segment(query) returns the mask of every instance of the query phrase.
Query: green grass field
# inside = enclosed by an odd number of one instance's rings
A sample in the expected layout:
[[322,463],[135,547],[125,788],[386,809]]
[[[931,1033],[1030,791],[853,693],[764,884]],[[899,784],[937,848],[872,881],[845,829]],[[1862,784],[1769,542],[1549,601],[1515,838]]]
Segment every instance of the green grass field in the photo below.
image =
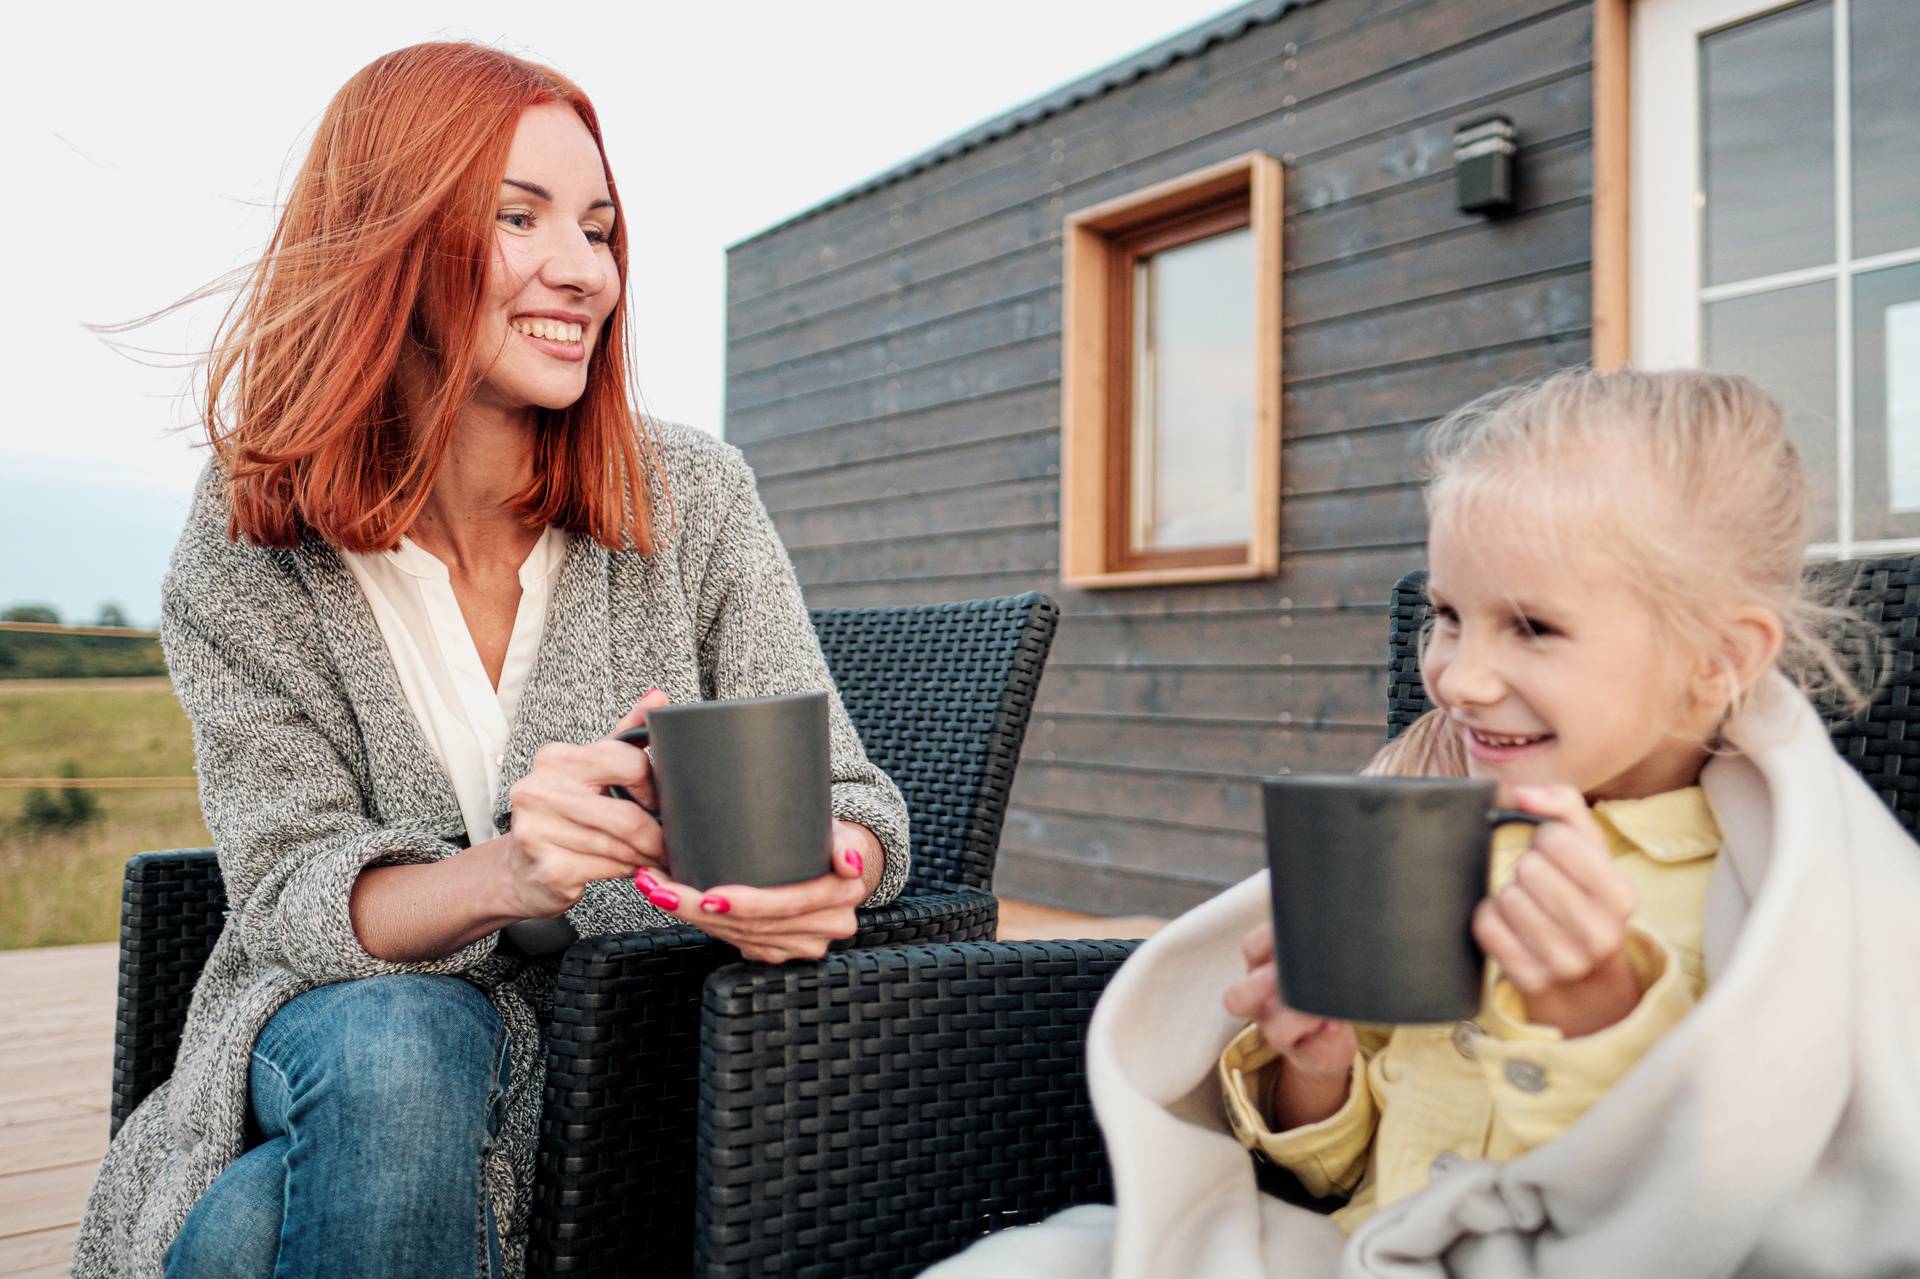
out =
[[[99,813],[92,822],[70,831],[31,831],[22,824],[26,789],[0,786],[0,949],[110,941],[117,938],[121,879],[126,858],[142,850],[206,845],[209,841],[193,787],[163,790],[95,790]],[[82,777],[192,776],[193,755],[190,728],[164,678],[72,683],[0,682],[0,778],[57,777],[68,764]]]

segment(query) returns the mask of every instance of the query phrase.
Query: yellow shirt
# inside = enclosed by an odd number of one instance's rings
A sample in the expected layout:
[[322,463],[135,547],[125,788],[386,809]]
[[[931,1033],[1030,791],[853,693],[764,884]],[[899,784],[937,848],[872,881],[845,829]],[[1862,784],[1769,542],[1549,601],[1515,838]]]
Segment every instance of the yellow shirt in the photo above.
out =
[[[1701,788],[1692,787],[1641,799],[1597,802],[1593,807],[1616,862],[1633,883],[1639,904],[1629,929],[1628,957],[1645,994],[1625,1019],[1593,1035],[1568,1040],[1555,1028],[1526,1022],[1522,995],[1489,963],[1481,1011],[1476,1021],[1447,1026],[1356,1027],[1359,1044],[1349,1096],[1340,1110],[1323,1121],[1278,1133],[1270,1131],[1257,1099],[1265,1094],[1259,1072],[1278,1061],[1256,1026],[1250,1026],[1225,1049],[1218,1065],[1229,1122],[1244,1145],[1294,1173],[1313,1196],[1349,1195],[1333,1219],[1349,1233],[1377,1207],[1400,1198],[1469,1159],[1510,1160],[1564,1132],[1695,1004],[1706,984],[1701,949],[1706,891],[1722,836]],[[1507,827],[1496,834],[1490,872],[1491,889],[1504,887],[1532,835],[1525,827]]]

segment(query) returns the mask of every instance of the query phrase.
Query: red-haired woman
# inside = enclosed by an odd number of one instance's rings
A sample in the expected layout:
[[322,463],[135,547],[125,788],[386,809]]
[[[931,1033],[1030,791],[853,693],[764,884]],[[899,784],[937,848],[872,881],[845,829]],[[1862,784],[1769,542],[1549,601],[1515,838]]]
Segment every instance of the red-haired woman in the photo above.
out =
[[592,105],[555,72],[478,45],[436,42],[385,55],[351,78],[329,106],[275,233],[211,357],[206,413],[214,451],[164,585],[162,638],[174,684],[193,725],[203,805],[224,875],[230,918],[198,983],[173,1075],[136,1110],[111,1146],[90,1201],[75,1260],[76,1275],[484,1275],[521,1272],[540,1083],[540,1021],[554,979],[521,921],[563,919],[580,934],[689,922],[767,962],[814,955],[853,930],[855,906],[892,898],[907,876],[906,811],[896,788],[866,760],[836,696],[832,700],[834,873],[791,888],[693,891],[667,878],[645,753],[611,738],[664,702],[832,688],[789,564],[738,451],[692,430],[639,420],[628,391],[624,294],[628,236]]

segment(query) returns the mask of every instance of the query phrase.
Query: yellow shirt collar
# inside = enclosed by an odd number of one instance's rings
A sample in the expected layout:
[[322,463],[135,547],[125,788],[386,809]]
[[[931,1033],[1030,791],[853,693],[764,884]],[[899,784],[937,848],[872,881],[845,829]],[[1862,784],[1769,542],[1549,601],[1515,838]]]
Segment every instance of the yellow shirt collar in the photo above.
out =
[[1715,854],[1722,844],[1722,834],[1701,786],[1691,786],[1642,798],[1597,801],[1592,810],[1611,839],[1638,850],[1655,861],[1670,863],[1690,860]]

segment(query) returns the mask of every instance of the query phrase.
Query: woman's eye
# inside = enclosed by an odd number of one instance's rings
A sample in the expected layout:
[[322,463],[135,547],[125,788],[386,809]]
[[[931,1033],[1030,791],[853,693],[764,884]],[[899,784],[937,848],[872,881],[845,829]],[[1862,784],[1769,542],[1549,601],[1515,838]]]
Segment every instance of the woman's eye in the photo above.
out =
[[586,231],[586,235],[589,241],[595,245],[604,246],[611,244],[611,232],[589,227]]
[[498,215],[498,220],[523,231],[531,226],[532,214],[525,212],[504,212]]
[[1450,626],[1457,626],[1459,619],[1456,611],[1448,606],[1437,606],[1434,611],[1436,619],[1441,623]]

